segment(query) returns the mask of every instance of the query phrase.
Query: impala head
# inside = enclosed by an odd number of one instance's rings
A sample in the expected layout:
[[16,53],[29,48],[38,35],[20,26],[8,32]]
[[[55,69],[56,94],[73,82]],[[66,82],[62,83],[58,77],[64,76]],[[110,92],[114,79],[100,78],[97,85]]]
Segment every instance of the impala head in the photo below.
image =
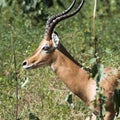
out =
[[46,24],[45,32],[43,40],[41,41],[38,47],[32,55],[32,56],[27,59],[23,61],[23,68],[28,69],[32,68],[36,68],[44,65],[50,65],[53,61],[54,56],[55,58],[55,54],[54,54],[56,50],[60,45],[58,35],[54,32],[53,31],[55,27],[57,24],[58,23],[63,20],[72,16],[79,12],[79,11],[81,8],[84,2],[84,0],[82,0],[80,4],[73,12],[69,13],[69,12],[73,7],[75,4],[76,0],[74,0],[71,5],[70,5],[68,9],[67,9],[63,12],[54,16],[53,16],[49,19],[48,20]]

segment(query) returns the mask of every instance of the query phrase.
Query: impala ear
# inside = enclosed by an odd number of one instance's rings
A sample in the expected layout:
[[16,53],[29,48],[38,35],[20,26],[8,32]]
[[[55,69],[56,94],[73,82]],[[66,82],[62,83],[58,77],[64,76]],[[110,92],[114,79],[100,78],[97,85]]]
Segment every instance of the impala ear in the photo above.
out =
[[53,33],[52,34],[52,41],[55,48],[57,48],[59,43],[59,39],[57,33],[55,32]]

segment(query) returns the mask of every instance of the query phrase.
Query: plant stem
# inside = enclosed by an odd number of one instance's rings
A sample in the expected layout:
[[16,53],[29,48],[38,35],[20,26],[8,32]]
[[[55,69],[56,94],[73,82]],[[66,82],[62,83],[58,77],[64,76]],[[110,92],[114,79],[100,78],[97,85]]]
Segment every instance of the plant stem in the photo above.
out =
[[[94,47],[94,57],[97,58],[97,41],[96,32],[95,20],[96,16],[96,10],[97,4],[97,0],[94,0],[94,5],[93,16],[92,29],[93,33]],[[97,61],[97,60],[96,58],[96,63]]]
[[14,77],[16,78],[14,78],[16,82],[16,86],[15,84],[16,88],[15,86],[16,99],[15,112],[15,116],[16,120],[18,119],[18,79],[17,75],[18,75],[16,67],[16,59],[15,55],[16,57],[15,51],[14,49],[14,66],[15,72],[15,76]]
[[[93,36],[94,46],[94,58],[96,58],[95,65],[96,68],[97,66],[97,72],[96,70],[97,73],[95,74],[98,74],[99,69],[98,71],[99,67],[98,68],[99,62],[97,57],[98,57],[97,53],[99,52],[97,51],[98,49],[97,43],[98,45],[97,41],[98,42],[96,34],[96,28],[95,24],[96,12],[97,4],[97,0],[94,0],[94,5],[93,16],[92,29],[92,33],[93,31],[92,36],[93,34],[92,38]],[[101,91],[98,91],[99,98],[95,98],[98,99],[99,99],[100,104],[99,108],[100,106],[100,113],[99,118],[102,120],[103,120],[102,109],[103,104],[102,99]],[[97,84],[97,86],[100,90],[101,89],[99,85],[99,78],[101,77],[97,77],[98,80],[96,80]]]
[[11,28],[12,26],[11,39],[11,45],[13,60],[14,68],[13,72],[14,70],[14,74],[15,86],[15,93],[16,97],[15,110],[15,120],[19,119],[18,118],[18,78],[17,65],[16,58],[15,45],[14,46],[15,42],[14,44],[13,34],[13,30],[14,32],[12,25]]

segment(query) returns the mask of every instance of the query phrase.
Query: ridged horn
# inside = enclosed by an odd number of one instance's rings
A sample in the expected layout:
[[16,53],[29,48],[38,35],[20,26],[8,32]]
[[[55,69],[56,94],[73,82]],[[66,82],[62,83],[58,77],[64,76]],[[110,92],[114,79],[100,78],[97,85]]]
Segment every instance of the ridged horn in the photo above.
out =
[[73,7],[75,4],[76,0],[74,0],[70,6],[67,8],[69,9],[67,9],[63,12],[51,17],[51,18],[47,20],[49,21],[47,21],[45,30],[44,39],[49,40],[51,39],[51,36],[54,29],[57,24],[58,23],[63,20],[72,16],[78,13],[82,7],[84,3],[84,0],[82,0],[80,4],[73,12],[69,13],[69,12]]

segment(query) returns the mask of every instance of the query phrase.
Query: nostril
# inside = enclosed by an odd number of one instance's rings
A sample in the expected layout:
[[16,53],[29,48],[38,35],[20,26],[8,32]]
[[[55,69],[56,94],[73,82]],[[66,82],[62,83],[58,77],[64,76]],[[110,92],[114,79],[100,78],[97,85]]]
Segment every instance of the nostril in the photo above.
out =
[[27,65],[27,61],[25,61],[21,64],[24,66]]

